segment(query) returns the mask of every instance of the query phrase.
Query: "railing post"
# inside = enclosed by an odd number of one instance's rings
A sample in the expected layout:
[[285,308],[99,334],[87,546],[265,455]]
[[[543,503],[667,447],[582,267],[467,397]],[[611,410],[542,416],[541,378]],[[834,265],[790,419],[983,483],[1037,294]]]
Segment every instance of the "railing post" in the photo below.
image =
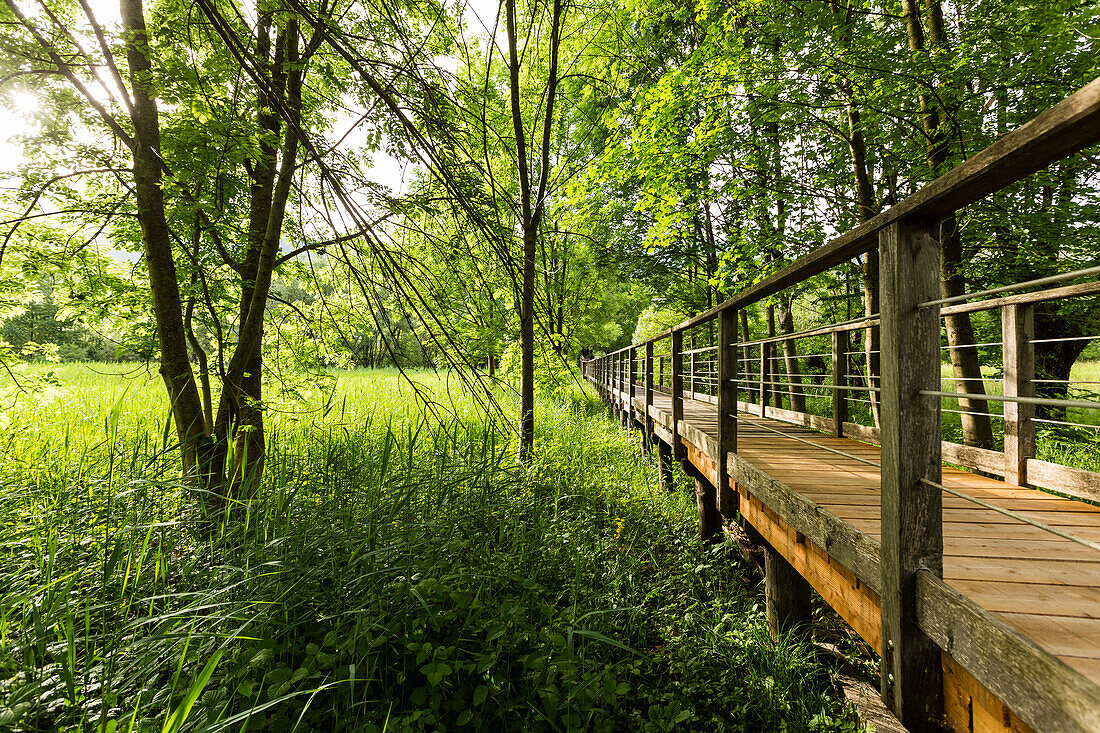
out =
[[628,368],[629,394],[628,418],[632,427],[634,420],[635,408],[634,401],[636,393],[637,369],[637,350],[636,346],[631,346],[629,352],[629,370]]
[[619,359],[619,396],[621,408],[620,413],[620,421],[624,427],[629,427],[629,408],[628,399],[626,395],[627,387],[628,358],[631,351],[628,350],[621,352]]
[[615,354],[612,358],[612,373],[611,378],[613,403],[615,407],[617,418],[621,413],[621,408],[619,396],[620,388],[620,354]]
[[847,383],[848,363],[848,357],[847,353],[849,340],[847,331],[835,331],[831,334],[832,366],[832,381],[834,386],[832,397],[832,415],[834,423],[834,436],[843,438],[843,425],[848,419]]
[[688,393],[690,398],[694,399],[697,391],[695,374],[696,368],[696,340],[693,334],[690,340],[689,375],[689,382]]
[[654,355],[654,345],[652,341],[647,341],[645,345],[645,364],[644,387],[645,412],[643,417],[645,450],[649,453],[653,435],[652,408],[653,404],[654,371],[653,367]]
[[761,351],[760,358],[759,393],[760,417],[766,417],[766,410],[770,398],[768,381],[770,380],[769,359],[770,343],[762,343],[760,346]]
[[881,380],[881,567],[882,691],[884,700],[910,732],[940,731],[943,719],[943,686],[940,648],[917,627],[916,573],[923,568],[942,578],[942,491],[925,482],[941,480],[941,416],[939,398],[919,393],[940,390],[940,323],[938,306],[919,308],[919,303],[940,298],[939,226],[937,222],[902,220],[880,230]]
[[[1034,308],[1032,304],[1002,306],[1003,360],[1003,393],[1005,397],[1035,397],[1035,369],[1033,340],[1034,336]],[[1022,486],[1027,484],[1027,460],[1035,455],[1036,442],[1034,416],[1036,406],[1007,400],[1004,404],[1004,435],[1005,483]]]
[[738,509],[738,494],[731,485],[729,454],[737,451],[737,369],[740,350],[736,344],[736,324],[737,310],[726,308],[718,313],[718,332],[716,353],[717,367],[718,455],[718,508],[722,515],[728,518],[733,517]]
[[683,394],[684,390],[683,369],[683,332],[678,329],[672,331],[671,341],[672,399],[672,450],[674,460],[678,461],[686,457],[686,451],[682,444],[680,437],[680,423],[683,419]]

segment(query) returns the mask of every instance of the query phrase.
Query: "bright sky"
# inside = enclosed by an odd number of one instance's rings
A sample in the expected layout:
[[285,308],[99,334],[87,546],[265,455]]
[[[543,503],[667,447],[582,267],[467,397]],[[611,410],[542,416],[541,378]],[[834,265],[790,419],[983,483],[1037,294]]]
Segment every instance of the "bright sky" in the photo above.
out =
[[[36,126],[34,116],[37,110],[37,101],[33,93],[28,91],[16,80],[7,84],[0,91],[6,98],[6,104],[0,104],[0,186],[11,185],[11,177],[23,160],[22,151],[15,138],[34,130]],[[465,6],[465,18],[470,35],[486,37],[492,29],[499,6],[499,0],[453,0]],[[379,153],[372,168],[376,182],[389,186],[396,194],[403,190],[408,169],[405,163]],[[109,29],[120,23],[118,0],[88,0],[98,20]],[[334,126],[337,134],[342,134],[354,120],[350,114],[346,121],[337,121]],[[20,2],[28,16],[33,17],[41,10],[38,6]],[[253,2],[244,0],[244,12],[248,14]],[[101,96],[105,102],[109,95],[104,89]],[[354,145],[354,134],[350,140]]]

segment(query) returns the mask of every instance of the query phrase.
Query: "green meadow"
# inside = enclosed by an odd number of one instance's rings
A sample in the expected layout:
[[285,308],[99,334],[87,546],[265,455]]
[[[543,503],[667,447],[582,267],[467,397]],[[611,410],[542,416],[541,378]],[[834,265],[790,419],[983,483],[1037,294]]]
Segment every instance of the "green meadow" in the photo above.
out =
[[[292,394],[270,387],[267,466],[262,489],[236,521],[212,528],[194,522],[196,498],[181,480],[159,376],[143,367],[87,364],[43,367],[32,390],[4,382],[0,466],[0,729],[15,731],[603,731],[850,731],[858,728],[830,670],[803,641],[768,637],[760,578],[729,548],[702,549],[694,539],[695,507],[685,478],[673,494],[662,489],[653,464],[585,389],[540,402],[535,461],[519,467],[507,420],[490,418],[457,380],[427,372],[414,374],[416,391],[395,370],[322,374]],[[833,640],[850,650],[856,645],[837,630]],[[504,411],[515,410],[508,394],[496,395]]]

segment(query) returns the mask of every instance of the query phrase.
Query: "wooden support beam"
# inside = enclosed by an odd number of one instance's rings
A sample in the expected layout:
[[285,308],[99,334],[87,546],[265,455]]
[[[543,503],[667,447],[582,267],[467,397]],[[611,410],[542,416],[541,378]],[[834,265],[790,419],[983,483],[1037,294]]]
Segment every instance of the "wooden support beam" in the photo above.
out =
[[679,330],[674,330],[671,337],[672,401],[672,424],[673,454],[674,459],[679,460],[685,457],[684,450],[680,438],[680,424],[683,420],[684,378],[683,369],[683,332]]
[[629,348],[628,389],[628,411],[631,427],[635,421],[635,409],[634,402],[636,395],[637,369],[637,349],[634,345]]
[[645,344],[645,363],[644,386],[645,413],[643,417],[645,449],[649,454],[653,438],[653,419],[652,415],[653,403],[654,371],[654,343],[650,341]]
[[658,462],[662,483],[666,491],[671,492],[675,491],[675,483],[673,471],[673,452],[671,447],[662,441],[658,440],[657,445]]
[[848,402],[846,389],[847,385],[848,363],[848,331],[835,331],[831,334],[832,368],[832,381],[835,388],[832,395],[832,407],[833,433],[835,437],[843,437],[843,424],[848,421]]
[[809,635],[811,628],[811,606],[812,590],[810,585],[800,573],[792,567],[782,554],[769,544],[764,544],[766,614],[770,631],[773,637],[790,634],[800,634]]
[[[1007,397],[1035,397],[1035,369],[1033,340],[1034,336],[1034,306],[1030,304],[1009,304],[1002,307],[1003,359],[1003,394]],[[1004,475],[1006,483],[1021,486],[1027,485],[1027,460],[1035,456],[1036,441],[1034,417],[1035,405],[1008,401],[1004,405]]]
[[737,371],[739,350],[736,345],[736,311],[729,309],[720,313],[718,317],[718,332],[716,356],[717,362],[718,466],[718,477],[717,498],[719,511],[723,516],[731,518],[738,512],[738,495],[731,485],[729,455],[737,452]]
[[767,383],[770,379],[770,362],[769,358],[770,344],[764,343],[760,345],[759,374],[759,393],[760,415],[765,417],[770,400],[770,387]]
[[1100,730],[1100,686],[1067,665],[931,573],[921,571],[918,575],[917,589],[919,622],[930,636],[950,650],[951,656],[978,681],[1034,730],[1064,733],[1085,733]]
[[[714,544],[723,540],[722,517],[717,508],[716,487],[696,470],[693,474],[697,513],[697,532],[699,541],[704,544]],[[682,463],[692,464],[685,459]]]
[[917,625],[916,573],[923,568],[942,578],[942,491],[923,481],[941,481],[941,433],[939,398],[920,394],[920,390],[938,391],[940,376],[940,323],[938,307],[918,308],[918,304],[940,297],[940,255],[938,222],[902,220],[891,224],[880,232],[881,372],[882,393],[881,466],[881,515],[882,689],[884,700],[911,732],[940,731],[943,720],[943,682],[939,648]]

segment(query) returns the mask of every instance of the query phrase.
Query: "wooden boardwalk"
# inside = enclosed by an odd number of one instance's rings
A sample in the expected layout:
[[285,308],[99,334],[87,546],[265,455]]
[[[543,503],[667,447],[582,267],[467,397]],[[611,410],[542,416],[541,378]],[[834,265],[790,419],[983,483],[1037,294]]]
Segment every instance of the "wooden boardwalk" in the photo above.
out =
[[[777,631],[800,629],[810,621],[811,586],[880,654],[880,692],[885,705],[914,733],[943,731],[1100,733],[1100,473],[1041,459],[1037,425],[1068,409],[1100,410],[1100,401],[1044,397],[1036,347],[1046,349],[1052,335],[1037,327],[1036,309],[1071,300],[1078,309],[1100,308],[1100,268],[1086,268],[944,298],[942,230],[960,210],[1100,140],[1100,78],[880,213],[755,282],[746,283],[721,303],[657,335],[581,363],[586,377],[622,417],[657,442],[663,468],[676,459],[694,478],[701,541],[720,539],[723,523],[738,522],[763,553],[768,623]],[[999,346],[1002,372],[990,391],[977,388],[991,381],[960,362],[944,387],[944,351],[978,347],[950,325],[981,311],[986,324],[1000,323]],[[856,263],[876,251],[877,310],[834,323],[833,294],[839,265]],[[943,412],[959,412],[971,445],[943,441]],[[807,323],[776,327],[779,296],[795,311],[807,305]],[[1004,441],[981,436],[983,422],[1000,419]],[[988,403],[1003,403],[1003,412],[990,416]],[[869,408],[876,428],[849,418],[865,419]],[[1087,501],[1062,499],[1034,486]],[[972,471],[940,466],[941,458]]]
[[[946,492],[943,497],[944,582],[1081,674],[1100,685],[1100,552]],[[878,446],[833,436],[743,412],[738,414],[737,457],[744,463],[801,495],[815,506],[866,537],[876,549],[880,532],[880,475]],[[875,650],[881,646],[878,594],[856,574],[783,522],[748,487],[739,485],[741,514],[781,553]],[[1100,542],[1100,507],[1016,486],[945,465],[942,485],[1090,541]],[[687,446],[689,460],[705,475],[713,475],[718,432],[716,406],[685,398],[681,437]],[[654,392],[653,416],[658,436],[666,441],[671,438],[671,400],[668,394]],[[974,721],[973,690],[962,689],[945,701],[949,719]],[[1004,709],[980,711],[1012,720],[1003,730],[1029,730]],[[627,393],[612,391],[611,399],[625,409],[630,401]],[[645,401],[635,398],[633,414],[640,419]]]

